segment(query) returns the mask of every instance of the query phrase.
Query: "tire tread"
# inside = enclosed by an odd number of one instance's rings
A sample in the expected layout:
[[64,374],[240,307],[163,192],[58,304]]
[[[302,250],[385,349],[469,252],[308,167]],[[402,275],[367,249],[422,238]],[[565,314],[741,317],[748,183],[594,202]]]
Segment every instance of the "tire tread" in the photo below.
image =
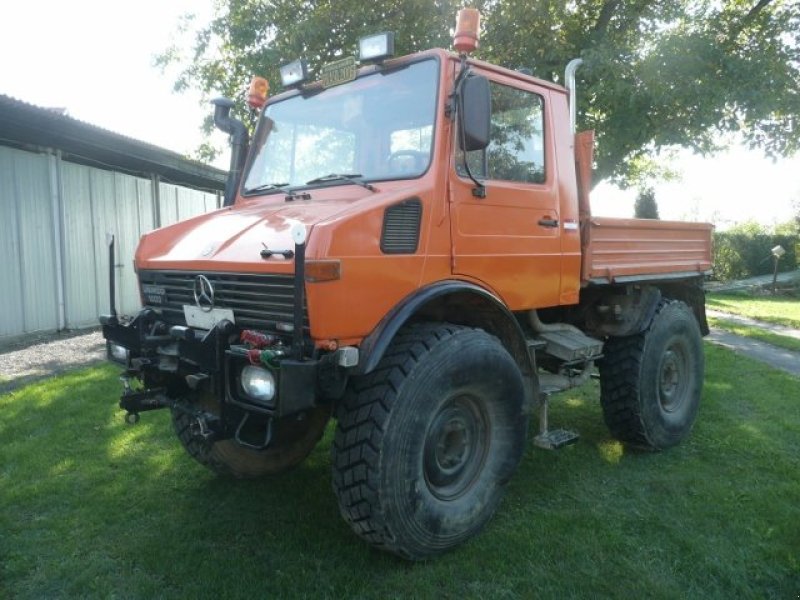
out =
[[333,487],[342,515],[357,535],[372,545],[410,559],[420,558],[398,543],[387,522],[378,494],[379,463],[382,458],[380,450],[381,442],[389,424],[392,405],[396,400],[402,383],[420,360],[438,344],[445,342],[460,331],[471,330],[469,327],[438,323],[418,323],[403,329],[373,372],[356,380],[339,408],[333,449]]
[[642,411],[640,399],[640,390],[644,356],[649,334],[663,311],[670,306],[680,306],[691,314],[691,310],[685,303],[675,300],[663,299],[659,304],[648,328],[640,333],[630,336],[609,338],[604,347],[604,358],[599,362],[601,393],[601,402],[605,423],[613,436],[623,442],[642,448],[654,449],[658,447],[648,434]]

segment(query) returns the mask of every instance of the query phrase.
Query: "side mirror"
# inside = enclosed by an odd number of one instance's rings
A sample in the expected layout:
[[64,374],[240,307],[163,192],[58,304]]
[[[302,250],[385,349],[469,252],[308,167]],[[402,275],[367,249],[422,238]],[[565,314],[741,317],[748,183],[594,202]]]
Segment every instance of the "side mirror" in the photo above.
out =
[[489,82],[485,77],[477,75],[469,75],[462,83],[459,99],[460,103],[459,110],[461,117],[460,125],[463,133],[459,140],[460,148],[466,152],[485,149],[489,145],[490,129],[491,101]]

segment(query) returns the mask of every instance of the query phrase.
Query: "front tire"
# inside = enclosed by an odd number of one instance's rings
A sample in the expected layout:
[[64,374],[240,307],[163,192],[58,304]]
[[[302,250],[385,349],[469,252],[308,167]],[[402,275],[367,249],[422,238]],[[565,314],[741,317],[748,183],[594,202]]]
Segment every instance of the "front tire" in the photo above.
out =
[[685,303],[678,301],[662,301],[648,329],[636,335],[609,339],[604,346],[605,357],[600,361],[601,401],[605,421],[612,434],[619,440],[639,446],[659,450],[674,446],[687,437],[697,416],[704,376],[704,359],[700,329],[692,311]]
[[374,372],[355,381],[340,408],[333,450],[333,485],[343,517],[360,537],[377,547],[409,559],[417,560],[443,553],[477,533],[492,516],[524,450],[528,419],[523,413],[524,390],[522,376],[514,360],[497,339],[480,330],[446,324],[416,324],[400,332]]
[[[173,408],[172,417],[174,429],[178,438],[190,456],[217,475],[241,479],[252,479],[264,476],[280,474],[296,466],[310,454],[322,436],[331,413],[331,408],[327,406],[313,408],[303,414],[278,420],[275,425],[273,442],[264,450],[255,450],[242,446],[232,439],[209,441],[193,433],[193,418],[184,412]],[[209,396],[205,396],[199,400],[200,406],[213,414],[218,414],[219,402]]]

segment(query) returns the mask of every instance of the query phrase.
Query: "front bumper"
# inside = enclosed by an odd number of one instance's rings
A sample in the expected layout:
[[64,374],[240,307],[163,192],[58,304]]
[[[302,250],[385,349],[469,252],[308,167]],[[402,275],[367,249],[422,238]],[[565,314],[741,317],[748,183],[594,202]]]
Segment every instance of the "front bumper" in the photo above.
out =
[[[135,317],[124,321],[114,316],[101,316],[102,331],[110,350],[113,345],[127,350],[123,376],[124,390],[119,403],[128,413],[128,421],[135,422],[141,412],[163,408],[189,412],[198,419],[198,430],[208,432],[217,439],[237,437],[242,424],[249,419],[259,420],[268,425],[272,420],[297,415],[314,407],[329,402],[343,391],[347,376],[346,370],[338,364],[336,354],[294,357],[292,347],[277,342],[269,353],[273,356],[270,367],[277,383],[275,397],[268,402],[260,402],[248,397],[242,388],[240,380],[242,369],[254,361],[253,347],[240,343],[240,332],[231,322],[223,320],[208,332],[181,326],[168,326],[153,309],[145,308]],[[204,409],[200,398],[211,398],[216,409],[211,412]]]

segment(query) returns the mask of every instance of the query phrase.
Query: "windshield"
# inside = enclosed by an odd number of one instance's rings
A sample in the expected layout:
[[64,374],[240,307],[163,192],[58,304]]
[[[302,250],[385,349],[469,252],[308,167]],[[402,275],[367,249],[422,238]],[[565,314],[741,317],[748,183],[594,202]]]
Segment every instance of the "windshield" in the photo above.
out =
[[266,106],[253,143],[254,157],[244,183],[244,193],[267,189],[271,186],[302,186],[315,179],[326,178],[320,185],[340,184],[346,180],[326,177],[334,174],[358,176],[363,180],[397,179],[418,177],[426,171],[430,162],[436,101],[438,63],[434,60],[424,60],[396,70],[380,71],[363,76],[355,80],[306,97],[300,95]]

